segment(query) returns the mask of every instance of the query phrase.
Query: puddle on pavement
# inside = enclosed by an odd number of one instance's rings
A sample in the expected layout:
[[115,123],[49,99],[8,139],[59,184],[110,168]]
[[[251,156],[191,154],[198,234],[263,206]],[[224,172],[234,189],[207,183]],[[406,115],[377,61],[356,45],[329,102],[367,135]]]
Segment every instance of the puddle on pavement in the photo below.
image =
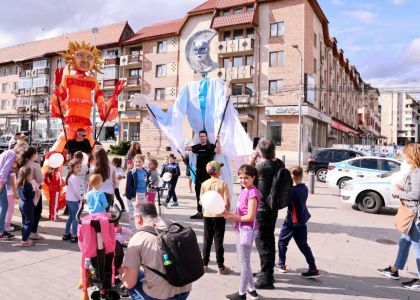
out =
[[379,239],[377,240],[376,241],[376,242],[381,244],[388,245],[396,245],[397,243],[396,241],[387,239]]

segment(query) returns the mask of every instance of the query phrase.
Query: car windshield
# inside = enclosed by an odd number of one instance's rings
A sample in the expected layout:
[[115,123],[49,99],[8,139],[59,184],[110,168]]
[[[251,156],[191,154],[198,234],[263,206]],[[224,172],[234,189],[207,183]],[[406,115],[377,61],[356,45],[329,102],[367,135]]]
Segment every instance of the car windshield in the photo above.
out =
[[388,177],[397,172],[400,170],[400,167],[398,167],[392,170],[378,175],[379,176],[377,177],[384,178]]

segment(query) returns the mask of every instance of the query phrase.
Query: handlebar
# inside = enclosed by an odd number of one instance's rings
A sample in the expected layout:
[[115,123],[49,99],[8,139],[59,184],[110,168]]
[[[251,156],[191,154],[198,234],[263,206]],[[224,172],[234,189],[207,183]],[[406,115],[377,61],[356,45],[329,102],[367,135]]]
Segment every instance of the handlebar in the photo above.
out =
[[[116,215],[112,216],[112,214],[111,215],[112,217],[109,220],[110,223],[114,223],[118,221],[120,218],[122,214],[121,210],[120,209],[117,205],[113,205],[115,212],[116,210]],[[84,207],[84,203],[82,201],[82,205],[79,208],[76,214],[76,219],[79,224],[83,223],[82,222],[81,217],[80,219],[81,214],[83,211]]]

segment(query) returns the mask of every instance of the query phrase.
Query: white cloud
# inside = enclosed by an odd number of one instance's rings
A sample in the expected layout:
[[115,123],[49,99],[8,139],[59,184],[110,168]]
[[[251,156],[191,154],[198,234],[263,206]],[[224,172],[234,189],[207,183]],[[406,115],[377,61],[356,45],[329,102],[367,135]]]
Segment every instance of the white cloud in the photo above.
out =
[[409,62],[416,64],[420,64],[420,37],[413,40],[412,40],[408,48],[405,53],[405,59]]
[[378,15],[369,11],[359,10],[355,10],[353,11],[344,12],[344,14],[348,16],[358,20],[366,23],[370,23],[374,21],[376,18],[377,16]]
[[392,4],[397,5],[402,5],[407,1],[405,0],[392,0],[392,2],[391,0]]

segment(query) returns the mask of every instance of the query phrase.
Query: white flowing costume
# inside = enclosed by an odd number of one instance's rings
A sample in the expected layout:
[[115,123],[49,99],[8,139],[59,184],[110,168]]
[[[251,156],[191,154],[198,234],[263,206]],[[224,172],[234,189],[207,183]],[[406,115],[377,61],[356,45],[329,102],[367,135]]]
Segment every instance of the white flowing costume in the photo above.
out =
[[[184,155],[185,151],[183,143],[183,121],[186,115],[190,125],[194,131],[194,135],[192,145],[199,144],[198,132],[204,129],[207,131],[209,142],[214,144],[216,139],[217,132],[221,123],[227,99],[225,96],[224,81],[217,77],[189,83],[189,84],[182,89],[174,103],[165,113],[157,105],[149,104],[149,108],[153,112],[154,116],[150,113],[149,116],[156,127],[160,128],[167,138],[172,148],[172,152],[177,155],[177,149]],[[231,199],[234,200],[231,160],[236,157],[250,155],[252,151],[252,142],[239,121],[238,114],[231,101],[229,101],[226,111],[220,134],[221,154],[215,155],[214,160],[225,163],[221,178],[228,184],[230,191]],[[190,165],[195,173],[196,158],[196,154],[190,153]]]

